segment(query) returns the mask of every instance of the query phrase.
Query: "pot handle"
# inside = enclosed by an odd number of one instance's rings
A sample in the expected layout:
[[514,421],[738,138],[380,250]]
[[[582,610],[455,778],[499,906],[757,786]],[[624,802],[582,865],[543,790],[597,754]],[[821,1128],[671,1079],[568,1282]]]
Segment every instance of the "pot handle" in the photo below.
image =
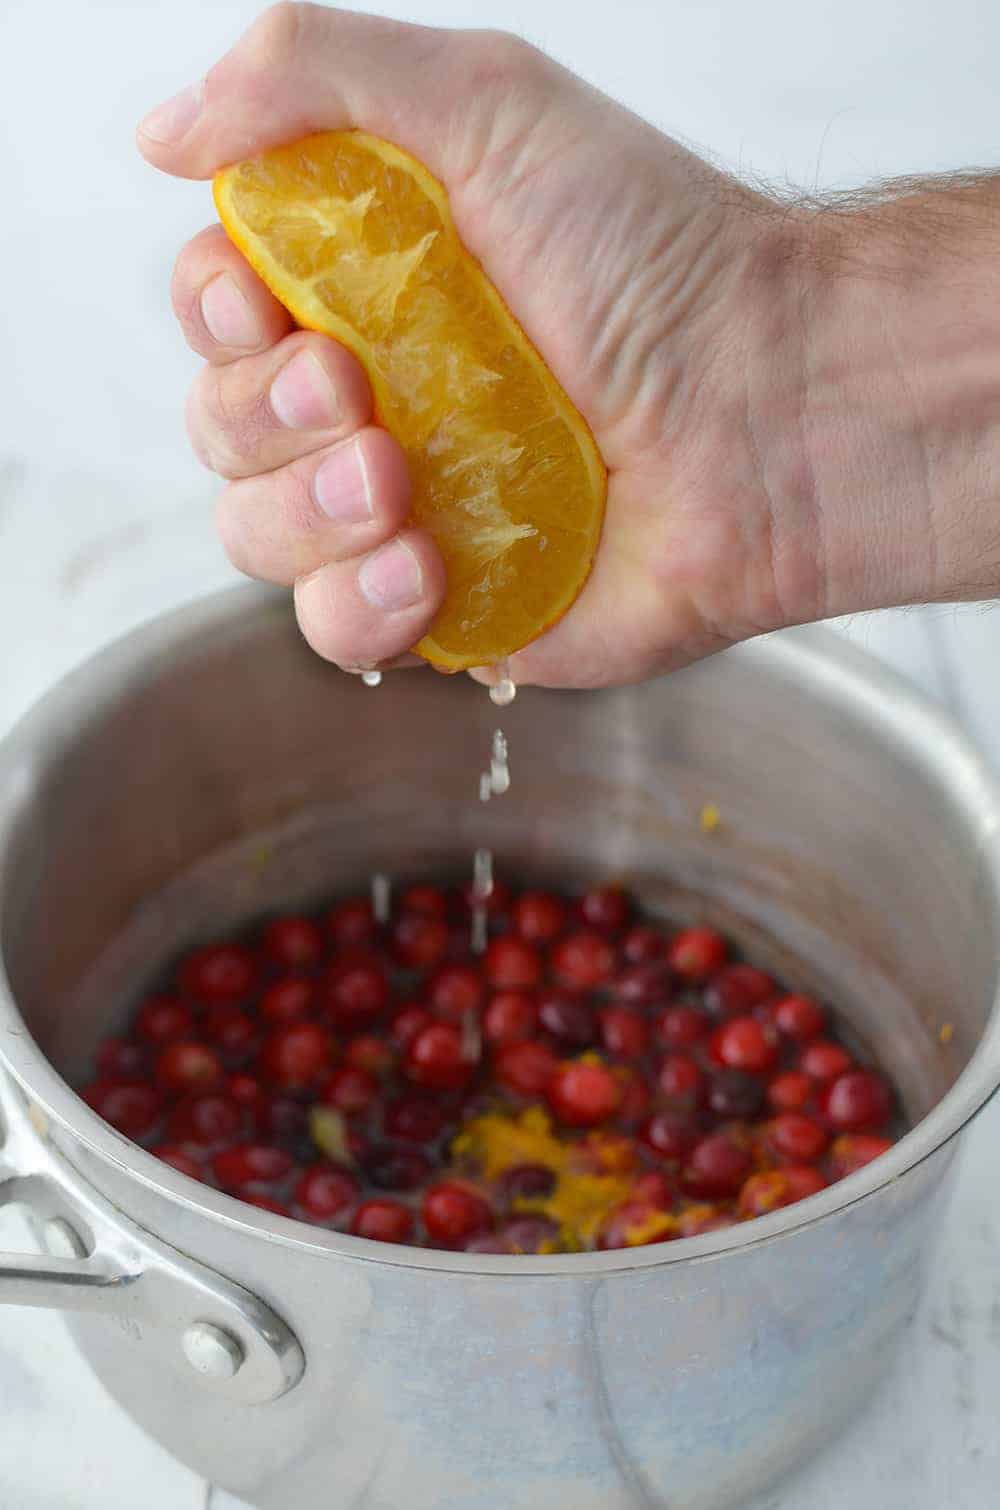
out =
[[27,1105],[11,1081],[0,1076],[0,1205],[24,1205],[47,1256],[0,1252],[0,1303],[101,1313],[150,1353],[152,1367],[161,1360],[212,1392],[241,1404],[261,1404],[281,1397],[301,1379],[306,1362],[296,1337],[272,1309],[246,1290],[146,1233],[83,1181],[48,1142],[45,1115],[36,1107]]

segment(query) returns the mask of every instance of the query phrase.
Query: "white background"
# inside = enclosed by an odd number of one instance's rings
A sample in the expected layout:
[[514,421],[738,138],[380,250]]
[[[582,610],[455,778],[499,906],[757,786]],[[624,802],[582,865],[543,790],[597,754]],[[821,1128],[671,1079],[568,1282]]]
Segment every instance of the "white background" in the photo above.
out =
[[[207,187],[158,178],[132,148],[132,125],[149,107],[201,74],[257,13],[254,4],[175,0],[171,4],[0,0],[0,638],[0,732],[68,666],[154,612],[233,580],[210,531],[213,484],[187,455],[181,423],[182,393],[195,367],[171,320],[166,297],[170,266],[182,239],[212,219]],[[986,0],[627,0],[603,7],[590,0],[426,0],[381,12],[428,23],[504,26],[523,33],[652,120],[740,171],[813,189],[861,183],[875,176],[999,163],[1000,7]],[[800,1482],[767,1501],[766,1510],[986,1510],[1000,1501],[1000,1223],[995,1212],[999,1111],[986,1115],[969,1139],[965,1168],[928,1299],[898,1378],[859,1428]],[[0,1322],[0,1510],[202,1510],[207,1491],[123,1419],[77,1360],[56,1317],[7,1310]],[[1000,713],[991,672],[1000,648],[1000,618],[987,607],[868,616],[845,626],[854,638],[895,662],[953,709],[1000,760]],[[14,1243],[19,1234],[9,1212],[0,1224],[0,1240]]]

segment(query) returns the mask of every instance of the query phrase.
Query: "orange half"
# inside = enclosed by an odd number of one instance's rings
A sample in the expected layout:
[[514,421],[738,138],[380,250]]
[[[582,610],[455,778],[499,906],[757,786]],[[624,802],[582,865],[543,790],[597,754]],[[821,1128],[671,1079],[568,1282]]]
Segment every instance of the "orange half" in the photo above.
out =
[[321,133],[232,166],[217,174],[213,187],[218,213],[230,238],[300,326],[331,335],[357,354],[371,381],[378,418],[407,451],[413,485],[411,520],[432,532],[446,561],[448,585],[444,604],[416,652],[437,666],[452,670],[497,663],[529,643],[566,613],[586,581],[600,536],[606,493],[606,472],[590,430],[457,234],[443,187],[417,160],[386,141],[355,131]]

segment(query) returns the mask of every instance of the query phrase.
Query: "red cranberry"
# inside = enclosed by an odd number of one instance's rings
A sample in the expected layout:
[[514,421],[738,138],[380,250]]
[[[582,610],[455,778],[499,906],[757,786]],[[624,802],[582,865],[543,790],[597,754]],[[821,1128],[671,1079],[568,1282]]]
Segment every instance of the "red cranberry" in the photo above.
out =
[[161,1145],[151,1149],[152,1155],[190,1178],[200,1181],[204,1179],[202,1168],[194,1158],[183,1150],[171,1145]]
[[673,970],[686,981],[702,983],[722,968],[727,958],[727,947],[724,939],[713,929],[706,927],[694,927],[682,931],[675,935],[670,944],[667,957]]
[[622,1006],[611,1006],[602,1009],[599,1014],[599,1026],[602,1045],[609,1055],[622,1059],[637,1059],[643,1056],[647,1048],[649,1035],[647,1022],[636,1010]]
[[556,1184],[556,1175],[551,1169],[543,1165],[523,1164],[511,1168],[504,1172],[500,1182],[504,1195],[511,1202],[521,1199],[543,1199],[552,1194]]
[[683,1160],[690,1154],[698,1141],[698,1131],[689,1119],[674,1112],[661,1112],[649,1117],[639,1130],[639,1138],[649,1149],[660,1157],[671,1160]]
[[666,1175],[660,1171],[649,1171],[638,1178],[632,1188],[632,1199],[645,1205],[661,1210],[669,1210],[674,1200],[674,1190]]
[[772,1110],[779,1112],[799,1112],[805,1110],[810,1104],[816,1089],[816,1082],[801,1070],[790,1070],[775,1076],[768,1085],[767,1098]]
[[156,1067],[157,1080],[164,1088],[178,1092],[183,1092],[207,1089],[220,1083],[223,1078],[223,1068],[219,1057],[213,1049],[197,1040],[181,1039],[169,1043],[159,1056]]
[[775,994],[775,982],[768,974],[748,965],[734,964],[725,967],[714,975],[705,992],[705,1002],[709,1009],[717,1015],[726,1017],[747,1015],[756,1007]]
[[846,1050],[837,1043],[827,1039],[813,1039],[804,1046],[799,1057],[799,1068],[815,1080],[822,1081],[832,1081],[855,1067],[853,1061]]
[[622,941],[622,953],[625,960],[631,964],[647,963],[664,958],[667,948],[667,939],[660,929],[647,925],[636,925],[629,930]]
[[827,1132],[811,1118],[800,1113],[790,1112],[781,1114],[772,1120],[765,1133],[766,1144],[771,1153],[782,1162],[792,1164],[808,1164],[818,1159],[825,1151],[829,1140]]
[[615,967],[615,951],[613,946],[601,933],[594,931],[578,931],[566,935],[554,944],[551,954],[551,966],[554,974],[562,984],[574,989],[589,990],[607,983]]
[[668,1055],[662,1062],[658,1071],[657,1084],[661,1095],[678,1107],[694,1108],[704,1100],[705,1090],[705,1076],[693,1059],[683,1055]]
[[532,944],[514,934],[507,934],[494,938],[489,942],[484,958],[484,971],[491,985],[496,988],[513,989],[531,987],[537,984],[541,976],[541,962],[537,951]]
[[422,913],[413,912],[401,914],[393,932],[394,952],[400,964],[409,969],[422,969],[435,965],[444,959],[448,951],[451,938],[447,923],[441,918]]
[[558,1224],[542,1216],[525,1216],[509,1219],[501,1228],[501,1234],[508,1245],[508,1251],[525,1255],[535,1254],[557,1250],[560,1235]]
[[787,1037],[800,1042],[804,1042],[817,1037],[824,1030],[825,1018],[823,1010],[812,998],[802,995],[787,995],[774,1003],[773,1022],[780,1032]]
[[286,1217],[290,1216],[290,1212],[285,1204],[266,1194],[242,1192],[240,1198],[244,1203],[265,1211],[271,1214]]
[[432,1185],[424,1193],[421,1209],[422,1220],[430,1238],[447,1246],[457,1246],[470,1237],[485,1231],[493,1226],[493,1213],[489,1204],[481,1194],[455,1181],[445,1180]]
[[257,966],[249,950],[237,944],[220,943],[197,950],[188,956],[178,969],[178,981],[183,991],[205,1005],[243,1001],[250,993],[257,981]]
[[381,1037],[374,1035],[362,1035],[348,1042],[345,1051],[345,1058],[347,1063],[372,1075],[379,1076],[386,1075],[393,1065],[393,1052]]
[[286,1087],[306,1087],[314,1084],[323,1077],[329,1065],[332,1053],[332,1045],[328,1032],[317,1023],[307,1021],[289,1023],[273,1029],[265,1041],[260,1054],[260,1064],[265,1074],[278,1085]]
[[254,1114],[255,1125],[259,1136],[289,1141],[304,1140],[308,1134],[308,1110],[302,1102],[284,1095],[265,1095],[259,1101]]
[[428,1009],[416,1003],[409,1003],[396,1010],[391,1020],[390,1029],[392,1040],[399,1049],[405,1049],[418,1034],[434,1020]]
[[694,1148],[682,1172],[682,1180],[686,1190],[693,1195],[709,1198],[731,1197],[737,1194],[750,1171],[751,1157],[747,1149],[738,1145],[732,1138],[721,1132],[704,1137]]
[[511,911],[512,928],[524,939],[533,943],[550,942],[562,932],[566,922],[566,909],[562,900],[549,891],[529,891],[522,894],[514,901]]
[[[511,890],[503,881],[494,879],[492,891],[485,901],[485,910],[491,919],[499,920],[507,914],[511,905]],[[468,912],[481,903],[470,881],[461,888],[461,896],[464,907]]]
[[484,1036],[487,1042],[495,1044],[508,1043],[532,1037],[538,1028],[538,1009],[534,998],[528,991],[501,991],[494,995],[486,1009],[483,1020]]
[[324,951],[323,935],[318,925],[309,918],[289,915],[274,919],[265,926],[262,935],[262,946],[267,956],[280,967],[288,969],[308,969],[319,963]]
[[258,1012],[270,1024],[280,1024],[303,1019],[312,1010],[316,999],[316,986],[314,982],[305,978],[292,976],[278,979],[264,992],[258,1004]]
[[127,1079],[143,1077],[147,1069],[147,1054],[142,1046],[124,1038],[114,1037],[105,1040],[97,1050],[96,1065],[99,1077],[107,1079]]
[[734,1225],[733,1217],[711,1205],[706,1204],[690,1207],[679,1216],[680,1236],[686,1238],[726,1229]]
[[651,1103],[650,1092],[645,1082],[638,1073],[623,1073],[619,1070],[619,1081],[621,1089],[621,1101],[618,1112],[618,1120],[623,1127],[629,1128],[636,1125],[648,1116]]
[[560,1046],[582,1048],[594,1042],[597,1025],[592,1008],[582,1002],[548,991],[540,997],[538,1011],[540,1026],[556,1040]]
[[609,884],[587,890],[579,900],[579,913],[586,926],[604,932],[614,932],[624,928],[630,918],[631,904],[628,895],[620,885]]
[[665,962],[654,962],[645,964],[631,965],[621,970],[614,981],[612,987],[615,996],[622,1002],[635,1007],[646,1008],[655,1007],[669,1000],[673,991],[673,980],[671,971]]
[[169,1119],[170,1136],[174,1141],[209,1147],[233,1141],[243,1131],[245,1113],[227,1094],[210,1092],[181,1101],[172,1109]]
[[261,1144],[244,1143],[235,1145],[216,1154],[212,1161],[213,1172],[220,1186],[235,1191],[259,1183],[274,1183],[286,1176],[293,1166],[293,1159],[288,1153],[278,1147]]
[[387,1147],[378,1147],[369,1151],[365,1159],[365,1169],[371,1183],[377,1188],[390,1191],[403,1192],[413,1191],[422,1186],[432,1172],[431,1160],[418,1149],[412,1148],[399,1149]]
[[238,1007],[228,1004],[219,1004],[209,1009],[204,1019],[203,1030],[205,1037],[230,1061],[248,1057],[257,1043],[257,1028],[252,1018]]
[[413,1082],[439,1090],[460,1090],[470,1079],[475,1067],[466,1056],[461,1028],[449,1023],[432,1023],[416,1034],[407,1047],[403,1071]]
[[820,1104],[821,1112],[836,1132],[878,1132],[885,1126],[892,1112],[892,1095],[888,1085],[881,1075],[866,1069],[856,1069],[845,1073],[825,1086],[821,1094]]
[[437,886],[426,884],[413,884],[404,889],[399,901],[400,910],[437,918],[447,918],[449,910],[448,900],[444,891]]
[[709,1046],[709,1053],[713,1060],[724,1067],[754,1072],[765,1072],[773,1067],[778,1057],[777,1035],[751,1016],[729,1018],[714,1031]]
[[345,1170],[322,1164],[314,1164],[304,1169],[295,1189],[295,1200],[313,1221],[329,1222],[342,1214],[357,1199],[359,1192],[356,1180]]
[[186,1036],[190,1033],[194,1020],[191,1008],[176,997],[165,995],[155,995],[145,1001],[139,1011],[135,1024],[138,1035],[151,1044],[163,1045]]
[[503,1044],[497,1049],[494,1061],[496,1078],[505,1088],[523,1097],[532,1098],[544,1095],[558,1064],[556,1056],[548,1046],[536,1040]]
[[383,1125],[386,1135],[406,1142],[425,1143],[433,1142],[442,1132],[448,1120],[447,1114],[439,1101],[430,1098],[414,1096],[402,1096],[388,1103],[385,1108]]
[[684,1049],[703,1039],[710,1029],[710,1020],[703,1010],[694,1006],[682,1004],[665,1008],[656,1015],[654,1030],[657,1041],[664,1047],[670,1049]]
[[745,1218],[759,1217],[770,1211],[793,1204],[825,1188],[827,1182],[818,1171],[808,1166],[789,1165],[781,1169],[753,1174],[745,1182],[740,1192],[738,1207],[739,1215]]
[[348,1029],[365,1025],[380,1014],[389,1000],[389,984],[383,965],[372,957],[356,956],[336,961],[327,972],[324,983],[326,1007],[335,1024]]
[[507,1240],[497,1232],[477,1234],[470,1238],[462,1245],[463,1251],[473,1253],[503,1255],[513,1254],[514,1250]]
[[460,963],[448,963],[441,966],[427,984],[426,993],[430,1007],[440,1016],[455,1021],[460,1021],[469,1013],[478,1011],[482,1007],[485,996],[485,988],[481,976],[473,966]]
[[602,1064],[577,1061],[558,1065],[549,1083],[547,1092],[549,1103],[557,1119],[566,1126],[579,1127],[594,1127],[610,1118],[618,1109],[621,1099],[621,1090],[610,1070]]
[[322,1093],[322,1102],[333,1106],[346,1115],[357,1115],[369,1109],[378,1093],[378,1082],[366,1070],[351,1066],[343,1066],[334,1070]]
[[399,1244],[408,1242],[412,1238],[414,1225],[412,1213],[398,1202],[384,1199],[372,1199],[358,1207],[351,1224],[351,1231],[354,1235],[373,1240]]
[[597,1245],[600,1250],[614,1250],[635,1246],[643,1246],[667,1240],[673,1233],[663,1211],[654,1206],[632,1199],[610,1213],[603,1223],[598,1235]]
[[708,1108],[716,1116],[725,1120],[748,1119],[756,1116],[761,1109],[764,1099],[764,1088],[759,1079],[748,1072],[737,1070],[719,1070],[710,1077],[707,1098]]
[[856,1172],[875,1159],[889,1152],[893,1145],[890,1139],[865,1133],[842,1134],[836,1138],[831,1149],[829,1165],[832,1178],[837,1181]]
[[326,917],[327,930],[337,947],[342,948],[364,947],[373,940],[378,930],[371,901],[368,897],[355,897],[343,901],[333,907]]
[[226,1090],[230,1099],[239,1106],[255,1109],[260,1103],[263,1093],[260,1081],[255,1075],[242,1071],[238,1071],[229,1076],[226,1086]]
[[162,1107],[161,1096],[155,1087],[148,1084],[118,1083],[111,1081],[97,1081],[82,1092],[83,1099],[107,1122],[128,1138],[137,1140],[149,1135],[158,1122]]

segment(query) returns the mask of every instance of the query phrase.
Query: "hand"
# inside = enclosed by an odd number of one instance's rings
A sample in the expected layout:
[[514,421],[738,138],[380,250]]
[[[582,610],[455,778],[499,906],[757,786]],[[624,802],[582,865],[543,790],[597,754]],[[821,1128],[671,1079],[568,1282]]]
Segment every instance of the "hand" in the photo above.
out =
[[[459,231],[590,425],[610,471],[606,525],[590,581],[564,620],[511,660],[515,681],[574,687],[637,680],[759,632],[816,617],[936,594],[932,517],[911,521],[925,436],[892,333],[881,332],[879,316],[891,307],[904,323],[915,279],[887,296],[884,279],[827,253],[848,246],[847,218],[787,210],[722,175],[527,45],[503,34],[422,28],[306,4],[271,8],[199,85],[150,115],[139,130],[139,147],[154,165],[182,177],[209,178],[221,165],[315,130],[359,126],[411,150],[446,184]],[[188,402],[188,426],[198,456],[231,481],[220,500],[219,527],[231,560],[250,575],[293,585],[302,632],[321,654],[351,669],[397,663],[428,627],[444,591],[443,565],[430,536],[409,526],[406,458],[389,435],[371,424],[371,397],[362,369],[342,346],[297,329],[216,225],[180,252],[172,295],[186,339],[207,361]],[[914,351],[919,379],[934,365]]]

